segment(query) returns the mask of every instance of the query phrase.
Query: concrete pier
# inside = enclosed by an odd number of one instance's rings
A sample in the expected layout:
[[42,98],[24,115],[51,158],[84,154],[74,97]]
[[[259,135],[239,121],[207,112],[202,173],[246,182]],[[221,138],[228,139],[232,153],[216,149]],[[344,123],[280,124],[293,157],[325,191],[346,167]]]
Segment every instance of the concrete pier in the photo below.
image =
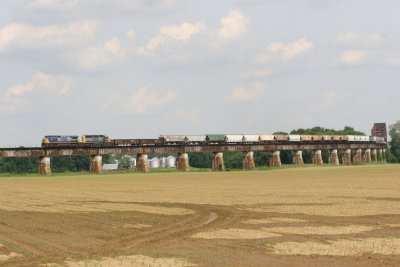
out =
[[377,149],[373,149],[372,152],[372,161],[375,163],[379,162],[378,161],[378,154]]
[[371,153],[371,149],[367,149],[364,151],[363,158],[363,163],[372,163]]
[[96,155],[92,156],[91,157],[90,168],[90,172],[93,173],[99,174],[102,173],[102,156]]
[[350,164],[351,166],[351,149],[347,149],[347,151],[346,149],[342,157],[342,161],[343,165],[349,166]]
[[190,170],[189,161],[189,157],[187,153],[178,153],[177,161],[176,165],[176,169],[179,171],[181,171],[186,172]]
[[221,152],[214,152],[213,154],[212,167],[212,171],[225,171],[225,166],[224,162],[223,153]]
[[362,164],[362,151],[361,149],[357,149],[356,152],[353,157],[353,163],[356,164]]
[[337,149],[334,149],[330,151],[329,160],[329,164],[332,165],[338,166],[340,165],[339,160],[338,153]]
[[254,156],[254,152],[247,152],[244,157],[243,162],[243,169],[246,170],[254,170],[255,168]]
[[41,157],[39,158],[38,167],[38,173],[42,175],[46,175],[49,176],[51,175],[51,171],[50,158],[48,157]]
[[319,165],[323,165],[323,161],[322,154],[321,150],[317,150],[315,151],[314,152],[312,162],[314,164]]
[[281,164],[280,151],[275,151],[270,159],[269,164],[270,167],[276,167],[280,168],[281,166]]
[[149,168],[148,155],[144,154],[137,154],[136,161],[136,171],[141,172],[145,172],[145,173],[149,172]]
[[302,155],[302,151],[300,150],[298,151],[296,151],[295,155],[293,157],[293,163],[294,165],[298,165],[299,166],[304,165],[303,157]]

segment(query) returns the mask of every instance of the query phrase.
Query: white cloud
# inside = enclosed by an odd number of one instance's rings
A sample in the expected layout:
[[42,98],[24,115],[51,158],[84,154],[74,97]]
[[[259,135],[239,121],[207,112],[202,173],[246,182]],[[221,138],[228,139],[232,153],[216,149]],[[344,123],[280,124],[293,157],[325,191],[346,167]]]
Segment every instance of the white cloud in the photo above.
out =
[[36,72],[30,82],[23,84],[18,84],[11,86],[7,89],[7,96],[16,97],[22,97],[31,94],[44,94],[49,93],[66,94],[72,89],[74,85],[72,79],[64,75],[60,75],[48,74],[41,72]]
[[170,91],[163,94],[160,92],[155,91],[149,88],[145,87],[138,90],[129,100],[126,106],[126,110],[132,110],[141,114],[146,113],[152,108],[157,108],[162,107],[170,103],[176,99],[177,95],[174,91]]
[[229,98],[231,101],[236,102],[246,102],[256,98],[257,97],[261,96],[265,91],[265,87],[263,85],[259,84],[254,84],[249,88],[248,88],[240,86],[233,90]]
[[132,39],[136,37],[136,32],[134,30],[130,30],[126,32],[126,36],[130,39]]
[[116,0],[112,1],[106,0],[29,0],[23,0],[14,11],[15,17],[20,21],[43,21],[49,19],[59,21],[71,21],[71,19],[84,18],[105,18],[109,16],[130,16],[134,13],[153,13],[157,14],[162,13],[171,12],[182,9],[185,5],[185,0],[133,0],[129,1],[123,0]]
[[335,40],[338,44],[355,46],[360,47],[374,47],[380,45],[383,41],[383,39],[381,35],[375,33],[371,34],[362,33],[358,32],[348,32],[338,35],[335,39]]
[[270,69],[253,69],[255,70],[244,71],[240,73],[240,78],[245,79],[258,79],[263,78],[271,74],[272,73]]
[[2,111],[7,114],[14,113],[20,109],[25,107],[32,103],[33,99],[45,96],[62,97],[74,88],[74,83],[71,78],[65,75],[53,74],[47,74],[39,71],[34,74],[31,81],[26,83],[16,84],[11,86],[7,88],[7,93],[3,98],[0,106]]
[[363,62],[365,59],[366,55],[366,51],[360,50],[356,50],[358,51],[346,51],[342,53],[340,57],[340,61],[342,64],[351,65],[355,65],[363,63]]
[[111,64],[115,61],[123,57],[125,53],[123,46],[118,38],[113,38],[103,44],[95,47],[90,47],[80,54],[79,59],[79,64],[81,68],[86,69],[95,69]]
[[285,59],[291,59],[299,55],[307,52],[314,47],[312,43],[308,41],[304,38],[298,40],[286,43],[278,42],[272,42],[267,46],[267,50],[272,53],[274,54],[278,54]]
[[348,94],[346,93],[339,93],[336,91],[331,91],[324,94],[323,103],[323,107],[327,108],[328,109],[336,107],[341,102],[348,98]]
[[200,21],[196,23],[183,23],[179,25],[175,25],[163,26],[160,29],[160,33],[150,39],[146,46],[140,47],[138,51],[142,55],[152,55],[158,48],[171,42],[177,42],[184,43],[190,40],[193,36],[202,32],[206,29],[205,22]]
[[0,28],[0,52],[2,52],[19,48],[22,49],[58,48],[67,45],[73,45],[81,43],[85,40],[92,38],[95,34],[97,29],[97,22],[93,21],[85,21],[81,22],[70,23],[68,26],[62,26],[54,25],[37,27],[29,24],[17,23],[12,23]]
[[220,22],[221,24],[221,28],[217,31],[218,39],[221,41],[228,41],[235,40],[241,37],[247,30],[247,26],[249,22],[249,20],[242,12],[235,10],[231,10],[227,16],[222,18]]

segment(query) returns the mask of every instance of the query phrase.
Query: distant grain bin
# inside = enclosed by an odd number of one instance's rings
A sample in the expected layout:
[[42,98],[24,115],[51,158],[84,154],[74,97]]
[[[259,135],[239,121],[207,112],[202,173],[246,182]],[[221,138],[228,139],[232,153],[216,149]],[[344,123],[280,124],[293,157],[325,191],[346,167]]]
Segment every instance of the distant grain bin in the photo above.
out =
[[162,157],[161,159],[160,157],[160,167],[162,168],[166,168],[167,160],[167,158],[166,157]]
[[118,170],[118,163],[113,163],[115,164],[103,164],[103,171],[107,171]]
[[160,168],[160,159],[156,157],[155,157],[149,160],[149,167],[152,168]]
[[166,162],[166,168],[175,168],[176,166],[176,158],[172,156],[168,156],[170,157],[167,157]]
[[129,161],[129,165],[130,169],[134,169],[136,166],[136,158],[131,158]]

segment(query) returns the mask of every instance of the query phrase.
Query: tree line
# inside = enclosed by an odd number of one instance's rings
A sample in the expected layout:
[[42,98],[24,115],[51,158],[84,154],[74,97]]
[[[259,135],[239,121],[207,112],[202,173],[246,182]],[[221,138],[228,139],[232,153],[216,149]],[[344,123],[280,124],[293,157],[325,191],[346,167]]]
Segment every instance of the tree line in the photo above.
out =
[[[53,172],[85,172],[89,171],[90,165],[90,156],[75,156],[73,157],[55,157],[51,159],[51,167]],[[0,173],[37,173],[38,158],[0,158]],[[364,135],[364,133],[351,127],[347,126],[343,130],[338,130],[320,127],[316,127],[305,129],[300,128],[292,130],[289,134],[318,135]],[[400,162],[400,121],[390,127],[389,132],[391,139],[387,153],[387,162],[394,163]],[[189,153],[189,162],[191,167],[198,168],[211,168],[212,157],[212,153]],[[244,153],[242,152],[226,152],[224,155],[225,167],[228,169],[241,169]],[[129,157],[118,155],[103,155],[103,163],[113,163],[117,161],[125,168],[129,168]],[[272,152],[264,151],[257,151],[253,153],[256,166],[267,166],[269,159],[272,155]],[[281,151],[281,160],[283,164],[288,164],[292,163],[293,152],[289,151]],[[312,151],[303,151],[303,159],[305,163],[312,163]],[[323,151],[322,155],[324,162],[328,162],[328,151]],[[285,132],[276,132],[273,134],[288,134]]]

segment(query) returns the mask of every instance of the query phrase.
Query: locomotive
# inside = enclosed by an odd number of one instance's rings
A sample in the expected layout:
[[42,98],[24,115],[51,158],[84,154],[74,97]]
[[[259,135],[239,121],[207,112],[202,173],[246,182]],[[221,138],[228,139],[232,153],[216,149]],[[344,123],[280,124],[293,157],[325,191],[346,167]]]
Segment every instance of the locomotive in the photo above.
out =
[[258,144],[302,142],[310,143],[343,142],[357,142],[386,144],[384,137],[353,135],[287,135],[283,134],[267,135],[257,135],[235,134],[231,135],[219,134],[208,134],[206,135],[161,135],[156,139],[112,139],[105,135],[83,135],[80,139],[78,135],[48,135],[43,138],[42,143],[42,147],[70,147],[81,146],[98,147],[133,146],[154,146],[177,145],[212,145],[235,144]]

